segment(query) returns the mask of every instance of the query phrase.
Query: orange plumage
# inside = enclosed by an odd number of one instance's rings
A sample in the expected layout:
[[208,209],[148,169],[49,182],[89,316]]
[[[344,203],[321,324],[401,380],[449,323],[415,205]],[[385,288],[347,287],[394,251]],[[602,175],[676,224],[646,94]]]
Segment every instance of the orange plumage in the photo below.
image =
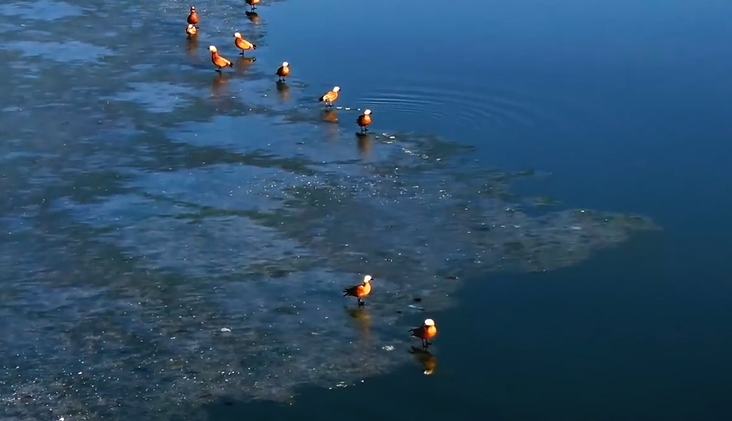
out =
[[362,283],[343,289],[343,297],[349,296],[356,297],[358,305],[360,306],[364,305],[362,299],[370,294],[372,288],[370,282],[373,278],[369,275],[365,275]]
[[324,102],[326,106],[327,107],[328,107],[332,106],[334,101],[337,100],[337,99],[339,95],[340,87],[336,86],[331,90],[322,95],[319,99],[320,102]]
[[362,132],[364,132],[368,131],[367,126],[371,124],[372,123],[371,110],[367,109],[357,118],[356,122],[359,126],[360,127]]
[[434,320],[430,319],[426,319],[421,327],[410,328],[409,332],[411,332],[411,336],[421,339],[423,347],[426,348],[432,343],[428,341],[434,338],[437,334],[437,329]]
[[216,46],[209,46],[209,50],[211,53],[211,60],[215,67],[216,65],[216,71],[221,73],[221,69],[227,67],[233,67],[233,64],[227,59],[219,55]]
[[243,55],[245,50],[246,51],[250,50],[254,50],[257,48],[256,45],[242,38],[242,34],[238,32],[234,33],[234,34],[235,42],[235,46],[242,52],[239,54]]
[[277,69],[276,73],[279,77],[279,81],[284,81],[287,76],[289,76],[290,72],[289,63],[287,62],[283,62],[281,66]]
[[252,10],[256,8],[256,6],[260,4],[261,2],[261,0],[246,0],[246,4],[250,5]]
[[189,16],[188,14],[187,22],[188,24],[197,25],[199,22],[199,18],[196,11],[194,6],[191,6]]

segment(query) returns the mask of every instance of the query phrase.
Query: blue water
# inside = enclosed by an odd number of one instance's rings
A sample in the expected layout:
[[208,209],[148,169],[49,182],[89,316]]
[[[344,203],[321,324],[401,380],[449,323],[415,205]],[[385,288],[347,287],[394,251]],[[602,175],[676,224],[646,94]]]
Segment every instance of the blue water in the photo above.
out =
[[[190,4],[173,1],[143,5],[125,0],[10,2],[1,5],[0,88],[5,94],[0,115],[0,329],[7,351],[0,359],[0,397],[7,420],[148,419],[175,420],[424,418],[574,420],[726,420],[732,371],[729,249],[732,160],[727,100],[732,92],[732,29],[727,23],[732,5],[721,1],[609,1],[417,2],[271,1],[248,16],[243,2],[199,2],[200,34],[196,41],[185,40],[185,20]],[[416,361],[406,330],[428,317],[436,319],[440,332],[429,354]],[[361,311],[339,293],[366,273],[374,275],[374,292]],[[232,35],[236,30],[257,44],[256,61],[236,57]],[[236,65],[219,76],[212,70],[207,49],[212,43]],[[336,84],[343,89],[335,110],[327,114],[315,99]],[[356,136],[355,117],[365,108],[373,109],[372,135]],[[283,60],[293,67],[286,86],[276,85],[274,71]]]

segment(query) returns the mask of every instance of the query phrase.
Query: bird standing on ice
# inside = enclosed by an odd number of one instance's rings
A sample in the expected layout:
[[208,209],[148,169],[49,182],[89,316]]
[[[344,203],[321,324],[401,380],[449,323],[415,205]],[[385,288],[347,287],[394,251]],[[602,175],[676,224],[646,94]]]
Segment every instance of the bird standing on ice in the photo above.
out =
[[370,109],[366,109],[357,119],[356,121],[360,128],[361,128],[361,132],[366,132],[368,131],[367,126],[371,124],[372,122],[371,111]]
[[235,46],[241,51],[240,55],[244,55],[244,51],[253,50],[257,49],[256,45],[242,38],[242,37],[241,33],[238,32],[234,33],[235,42]]
[[437,329],[435,323],[433,319],[426,319],[422,326],[413,328],[408,331],[411,332],[411,336],[421,339],[423,348],[427,348],[432,343],[428,341],[434,338],[437,334]]
[[261,0],[246,0],[246,4],[248,4],[251,8],[252,12],[255,9],[257,8],[255,7],[261,3]]
[[336,86],[334,86],[332,90],[329,91],[322,95],[319,99],[320,102],[324,102],[327,108],[328,107],[332,107],[333,103],[337,99],[339,95],[340,87]]
[[188,24],[186,31],[188,38],[189,39],[190,39],[196,36],[198,31],[196,27],[192,24]]
[[289,63],[287,62],[283,62],[279,68],[277,69],[276,74],[278,75],[279,79],[280,82],[284,82],[287,76],[289,76],[290,72]]
[[212,45],[208,48],[211,53],[211,61],[216,67],[216,71],[220,73],[222,68],[229,67],[233,67],[233,64],[227,59],[219,55],[216,47]]
[[370,294],[372,288],[370,283],[373,278],[369,275],[365,275],[361,284],[356,285],[343,289],[343,297],[349,296],[356,297],[357,299],[358,306],[362,306],[365,305],[362,299]]
[[199,22],[199,18],[197,14],[196,10],[194,6],[190,6],[190,12],[187,19],[187,23],[193,25],[197,25]]

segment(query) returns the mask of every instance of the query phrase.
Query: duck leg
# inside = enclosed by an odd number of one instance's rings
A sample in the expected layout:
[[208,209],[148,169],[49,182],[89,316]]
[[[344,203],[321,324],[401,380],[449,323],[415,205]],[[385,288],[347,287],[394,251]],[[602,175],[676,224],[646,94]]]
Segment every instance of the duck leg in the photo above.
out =
[[365,304],[361,299],[362,298],[357,298],[358,306],[358,307],[362,307],[366,305]]

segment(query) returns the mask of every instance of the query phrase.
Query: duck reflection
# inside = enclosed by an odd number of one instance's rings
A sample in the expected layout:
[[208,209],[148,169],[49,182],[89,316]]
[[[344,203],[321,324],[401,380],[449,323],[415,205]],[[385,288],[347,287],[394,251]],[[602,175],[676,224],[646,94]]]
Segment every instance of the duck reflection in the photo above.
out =
[[187,55],[191,58],[195,58],[196,56],[197,51],[198,47],[198,38],[197,36],[193,36],[186,39],[186,51]]
[[277,81],[276,84],[276,88],[281,101],[285,102],[289,100],[289,87],[286,83],[285,81]]
[[357,145],[360,153],[365,156],[369,155],[371,151],[372,139],[370,134],[362,132],[357,132],[356,135],[357,141]]
[[253,11],[249,11],[245,13],[247,18],[254,24],[257,25],[261,24],[260,23],[260,18],[258,13]]
[[368,338],[370,334],[371,322],[371,316],[368,310],[364,307],[346,307],[345,309],[350,318],[353,319],[362,338]]
[[246,71],[256,60],[256,58],[254,57],[248,57],[240,56],[237,60],[235,64],[235,67],[238,72],[242,73]]
[[334,109],[325,109],[322,113],[322,117],[323,121],[331,123],[336,123],[339,121],[337,113]]
[[428,375],[434,374],[433,373],[437,363],[436,357],[431,353],[425,349],[420,348],[412,346],[409,351],[421,365],[423,369],[423,374]]
[[212,80],[211,90],[212,96],[220,96],[224,91],[226,85],[230,79],[230,75],[225,74],[221,73],[216,73]]

